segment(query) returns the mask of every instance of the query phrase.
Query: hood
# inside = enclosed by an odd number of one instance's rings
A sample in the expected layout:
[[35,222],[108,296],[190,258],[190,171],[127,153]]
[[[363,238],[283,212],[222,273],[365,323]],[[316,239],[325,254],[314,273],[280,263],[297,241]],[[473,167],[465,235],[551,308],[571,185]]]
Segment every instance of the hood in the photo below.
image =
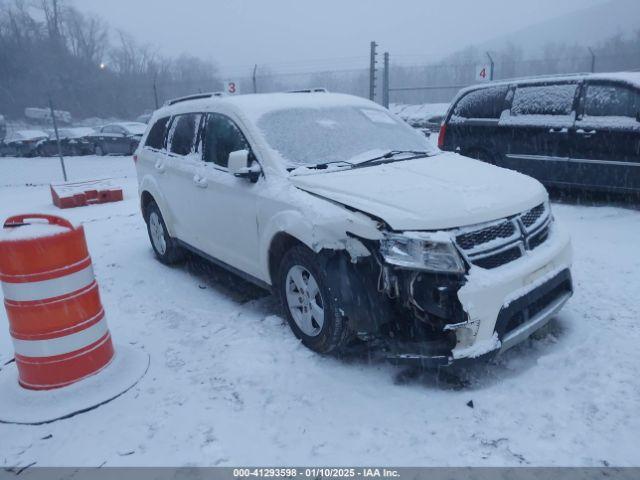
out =
[[491,221],[525,211],[543,202],[547,197],[546,190],[538,181],[514,171],[498,167],[452,153],[443,153],[432,157],[337,171],[291,176],[291,181],[299,188],[377,217],[383,220],[394,230],[433,230],[453,228]]

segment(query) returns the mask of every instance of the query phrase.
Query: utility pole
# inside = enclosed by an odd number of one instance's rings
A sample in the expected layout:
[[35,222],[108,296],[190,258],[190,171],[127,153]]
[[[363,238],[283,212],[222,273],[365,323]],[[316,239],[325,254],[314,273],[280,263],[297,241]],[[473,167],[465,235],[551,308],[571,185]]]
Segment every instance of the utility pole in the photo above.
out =
[[596,57],[595,53],[591,47],[587,47],[590,53],[591,57],[591,73],[594,73],[595,71],[596,61]]
[[258,64],[254,64],[253,72],[252,76],[253,88],[253,92],[256,93],[257,93],[257,81],[256,76]]
[[490,64],[490,81],[493,81],[494,79],[494,65],[495,67],[494,61],[489,52],[487,50],[486,55],[488,57]]
[[383,106],[388,109],[389,105],[389,53],[385,51],[384,56],[384,61],[383,66],[384,64],[383,77]]
[[155,104],[156,111],[159,107],[158,97],[157,88],[157,71],[154,75],[153,88]]
[[59,157],[63,175],[64,181],[67,182],[67,176],[64,159],[62,152],[56,118],[52,100],[49,94],[49,101],[50,111],[52,119],[56,140],[58,152]]
[[375,100],[376,78],[376,67],[377,59],[376,61],[377,53],[377,48],[378,44],[374,40],[370,44],[370,71],[369,94],[369,100]]

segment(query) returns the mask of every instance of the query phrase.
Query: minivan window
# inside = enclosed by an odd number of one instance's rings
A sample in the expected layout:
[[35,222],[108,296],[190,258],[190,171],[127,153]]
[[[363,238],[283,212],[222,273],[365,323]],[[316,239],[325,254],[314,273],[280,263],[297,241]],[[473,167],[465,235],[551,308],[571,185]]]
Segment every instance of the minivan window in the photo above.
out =
[[585,115],[590,116],[612,116],[635,117],[640,107],[640,93],[627,87],[614,85],[596,84],[591,84],[587,86],[585,97]]
[[575,95],[577,88],[577,84],[557,84],[555,85],[543,85],[521,86],[517,88],[514,95],[511,113],[514,115],[569,115],[573,109],[573,104]]
[[508,89],[508,85],[495,87],[485,88],[469,92],[456,104],[453,114],[456,116],[466,118],[499,118],[504,106],[504,100]]
[[240,130],[231,119],[223,115],[217,114],[207,114],[203,131],[202,146],[203,144],[203,160],[226,168],[228,165],[228,157],[231,152],[250,148],[244,136]]
[[145,146],[150,147],[156,149],[162,149],[164,146],[164,140],[166,132],[167,127],[170,117],[165,117],[156,121],[152,127],[147,137],[146,141]]
[[201,117],[201,114],[190,113],[176,116],[173,121],[170,129],[169,136],[170,152],[182,156],[187,155],[195,151],[195,144]]

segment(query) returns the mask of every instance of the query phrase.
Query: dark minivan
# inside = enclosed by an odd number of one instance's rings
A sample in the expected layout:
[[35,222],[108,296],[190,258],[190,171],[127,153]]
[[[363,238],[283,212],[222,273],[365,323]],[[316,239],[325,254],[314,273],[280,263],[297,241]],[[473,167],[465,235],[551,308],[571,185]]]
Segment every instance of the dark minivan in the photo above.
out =
[[437,144],[442,150],[457,151],[462,154],[527,174],[550,186],[567,187],[625,193],[640,193],[640,72],[621,72],[608,74],[586,74],[513,80],[470,87],[461,91],[452,102],[441,128]]

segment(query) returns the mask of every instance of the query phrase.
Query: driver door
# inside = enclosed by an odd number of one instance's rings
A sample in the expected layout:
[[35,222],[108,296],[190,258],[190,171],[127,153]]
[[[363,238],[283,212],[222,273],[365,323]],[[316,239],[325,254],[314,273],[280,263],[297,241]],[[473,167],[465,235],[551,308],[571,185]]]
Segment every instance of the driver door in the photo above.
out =
[[260,178],[256,184],[245,179],[237,178],[229,173],[227,166],[229,154],[234,151],[250,148],[246,138],[236,124],[227,116],[216,113],[207,113],[204,118],[201,132],[202,162],[194,180],[199,186],[198,204],[201,218],[197,225],[199,230],[198,237],[203,239],[204,251],[216,259],[244,272],[259,278],[258,226],[257,221],[257,194],[263,187],[265,178]]

